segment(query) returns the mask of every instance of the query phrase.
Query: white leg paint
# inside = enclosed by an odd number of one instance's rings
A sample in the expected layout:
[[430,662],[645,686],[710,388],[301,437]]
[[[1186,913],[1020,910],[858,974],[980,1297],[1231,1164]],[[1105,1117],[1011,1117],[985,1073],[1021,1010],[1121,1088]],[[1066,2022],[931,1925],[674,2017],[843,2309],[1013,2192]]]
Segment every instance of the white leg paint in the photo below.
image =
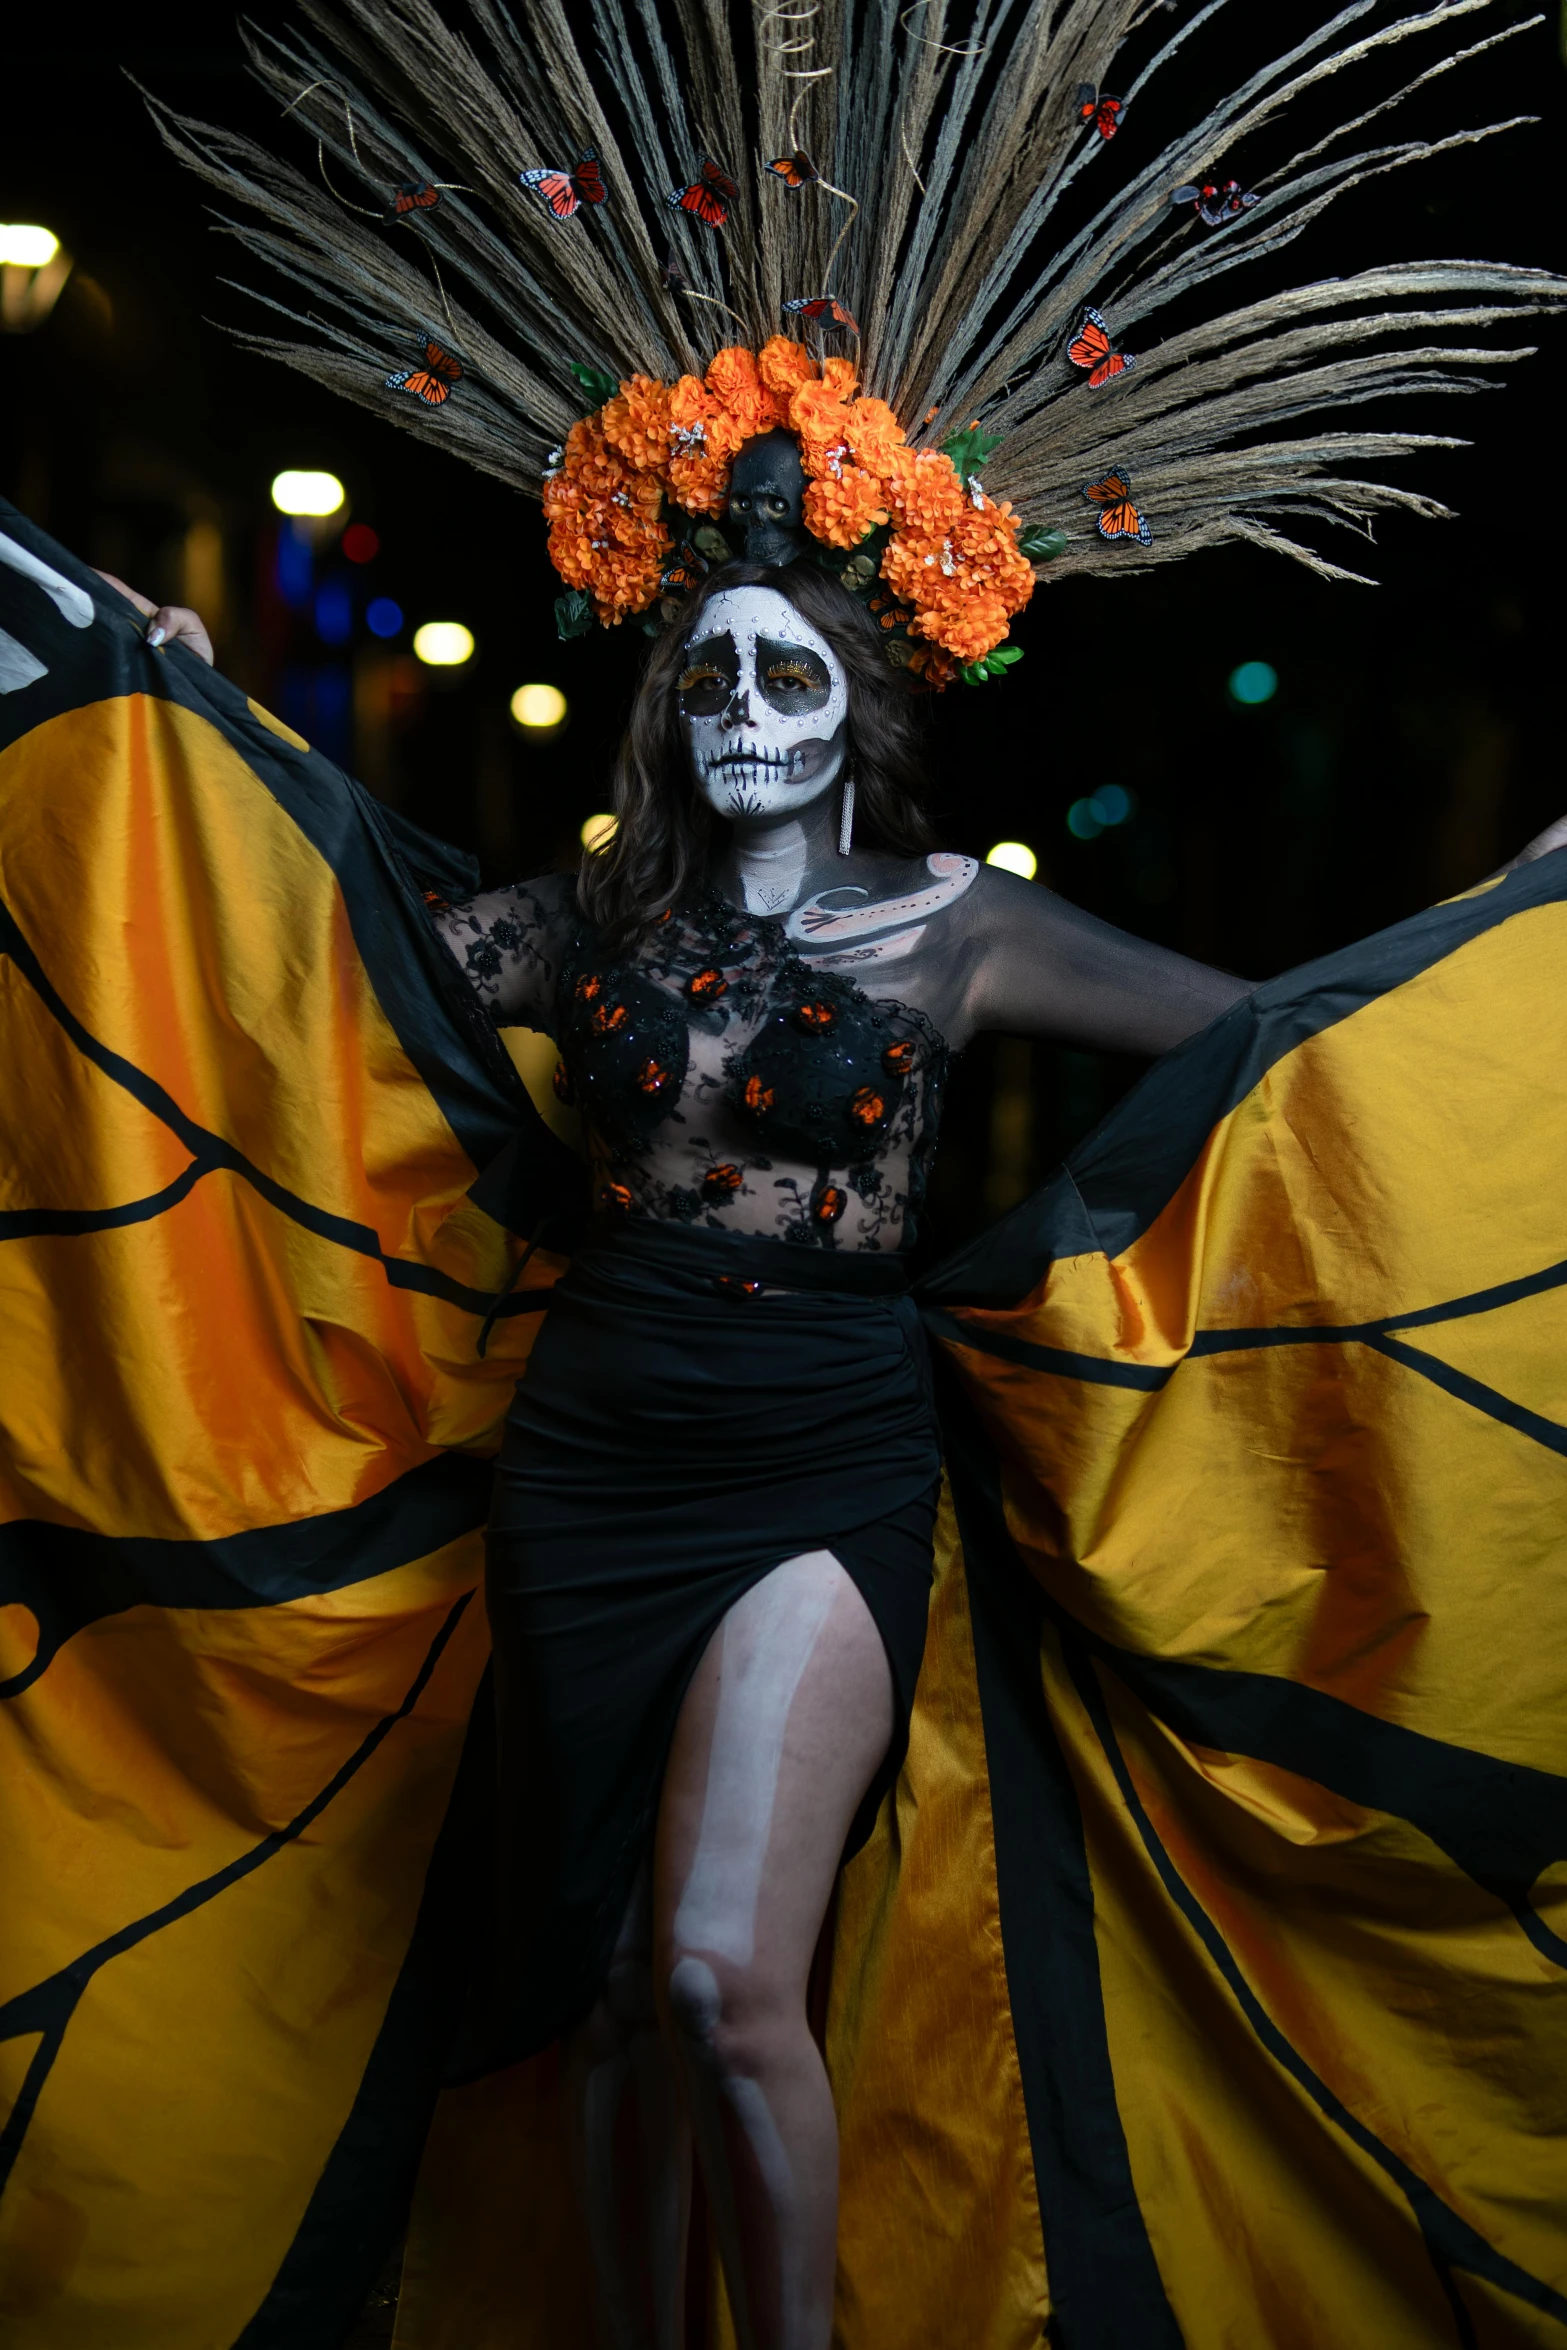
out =
[[720,1692],[710,1753],[697,1851],[673,1921],[674,1941],[685,1950],[706,1950],[744,1967],[753,1958],[756,1917],[789,1711],[845,1575],[833,1554],[822,1550],[788,1562],[792,1572],[770,1574],[732,1608],[719,1633]]

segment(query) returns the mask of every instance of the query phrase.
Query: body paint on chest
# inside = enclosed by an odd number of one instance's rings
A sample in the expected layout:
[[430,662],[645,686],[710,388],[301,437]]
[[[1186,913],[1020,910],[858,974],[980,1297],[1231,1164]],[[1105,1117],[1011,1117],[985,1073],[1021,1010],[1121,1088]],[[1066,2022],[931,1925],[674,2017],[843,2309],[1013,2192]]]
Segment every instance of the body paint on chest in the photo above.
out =
[[[955,903],[971,886],[979,870],[976,859],[948,852],[935,852],[925,860],[932,881],[925,887],[893,899],[872,900],[866,891],[843,884],[818,892],[789,914],[785,933],[811,964],[835,969],[905,959],[920,942],[930,918]],[[852,896],[856,902],[828,904]]]

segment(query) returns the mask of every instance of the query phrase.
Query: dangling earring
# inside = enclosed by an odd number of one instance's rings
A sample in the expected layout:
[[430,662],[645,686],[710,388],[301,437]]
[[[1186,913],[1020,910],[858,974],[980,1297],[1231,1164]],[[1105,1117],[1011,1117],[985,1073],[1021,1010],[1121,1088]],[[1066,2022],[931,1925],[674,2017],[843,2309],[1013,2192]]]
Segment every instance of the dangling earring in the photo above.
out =
[[845,858],[851,853],[853,824],[855,804],[855,782],[852,768],[846,771],[843,786],[838,853]]

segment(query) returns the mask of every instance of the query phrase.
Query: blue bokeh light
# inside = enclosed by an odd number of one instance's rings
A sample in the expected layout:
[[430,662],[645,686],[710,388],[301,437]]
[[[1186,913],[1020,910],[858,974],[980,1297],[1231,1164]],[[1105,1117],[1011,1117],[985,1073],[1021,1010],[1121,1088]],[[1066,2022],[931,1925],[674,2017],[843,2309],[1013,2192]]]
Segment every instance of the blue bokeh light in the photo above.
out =
[[1076,838],[1086,840],[1096,837],[1103,828],[1090,799],[1084,797],[1073,802],[1067,811],[1066,824],[1068,831]]
[[1261,705],[1271,699],[1277,690],[1278,676],[1272,665],[1263,661],[1254,660],[1241,663],[1233,670],[1228,680],[1228,691],[1235,701],[1245,706]]
[[353,602],[347,583],[342,579],[328,578],[317,589],[314,607],[314,622],[317,635],[324,644],[336,647],[347,643],[352,633],[353,619]]
[[399,634],[404,626],[404,614],[395,601],[387,597],[377,597],[369,603],[365,615],[366,623],[372,634],[380,638],[389,639]]
[[1136,805],[1135,796],[1122,785],[1113,782],[1098,787],[1089,802],[1090,809],[1102,827],[1109,828],[1125,822],[1133,813]]
[[280,524],[277,536],[275,574],[278,591],[285,604],[294,609],[301,609],[310,599],[313,577],[313,554],[310,539],[296,523],[286,520]]

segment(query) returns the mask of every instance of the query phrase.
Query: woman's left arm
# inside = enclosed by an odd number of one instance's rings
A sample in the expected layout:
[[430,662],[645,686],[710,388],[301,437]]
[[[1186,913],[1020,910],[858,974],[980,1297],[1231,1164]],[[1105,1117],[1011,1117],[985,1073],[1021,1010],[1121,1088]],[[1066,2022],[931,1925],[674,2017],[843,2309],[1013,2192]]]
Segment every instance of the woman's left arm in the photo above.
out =
[[1086,912],[1041,886],[992,868],[982,868],[971,896],[969,969],[962,1030],[1046,1036],[1076,1047],[1160,1054],[1195,1033],[1248,993],[1253,984],[1137,938]]

